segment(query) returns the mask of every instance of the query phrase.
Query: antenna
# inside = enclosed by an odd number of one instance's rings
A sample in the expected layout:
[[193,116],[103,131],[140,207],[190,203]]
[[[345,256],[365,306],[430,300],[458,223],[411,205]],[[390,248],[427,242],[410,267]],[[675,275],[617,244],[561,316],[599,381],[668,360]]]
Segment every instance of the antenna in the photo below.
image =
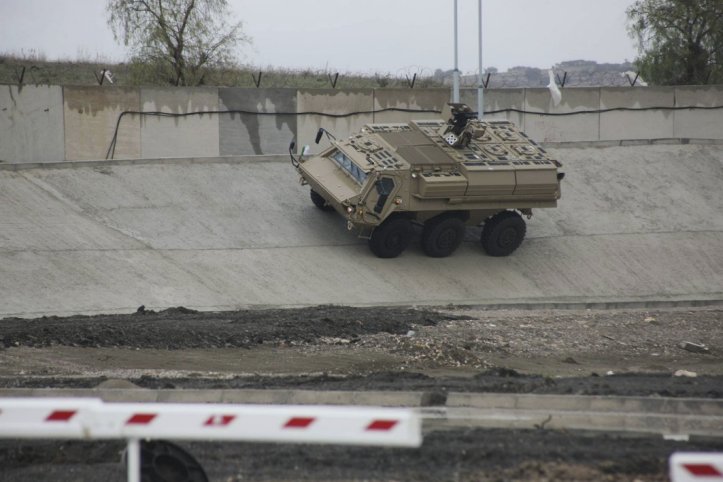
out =
[[460,75],[458,65],[458,0],[454,0],[454,60],[453,83],[453,103],[460,103],[460,95],[459,91],[460,87]]
[[482,13],[482,0],[478,0],[478,35],[479,37],[478,42],[479,59],[478,90],[478,96],[477,100],[478,102],[477,117],[481,120],[483,116],[484,109],[483,102],[485,85],[483,79],[483,36]]

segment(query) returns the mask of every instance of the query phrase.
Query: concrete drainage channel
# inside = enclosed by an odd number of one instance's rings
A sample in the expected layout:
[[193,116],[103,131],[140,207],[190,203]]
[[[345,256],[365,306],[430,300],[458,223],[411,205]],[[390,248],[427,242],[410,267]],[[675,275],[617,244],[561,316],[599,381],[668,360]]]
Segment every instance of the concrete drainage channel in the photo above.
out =
[[[723,224],[718,208],[723,203],[720,187],[723,146],[686,144],[615,147],[568,147],[552,152],[565,166],[564,194],[557,209],[536,211],[529,223],[527,239],[516,256],[503,260],[483,256],[478,230],[471,229],[459,252],[442,262],[428,259],[416,245],[393,263],[384,263],[369,256],[363,241],[349,233],[340,217],[317,211],[288,161],[277,157],[135,161],[82,162],[47,166],[3,165],[0,169],[0,205],[9,207],[0,216],[6,240],[1,251],[0,316],[127,312],[141,305],[152,308],[182,306],[204,310],[219,310],[250,306],[305,306],[340,302],[351,305],[481,304],[504,305],[545,303],[551,300],[574,305],[621,300],[643,303],[649,300],[720,300],[723,289],[723,259],[720,255]],[[684,193],[685,203],[673,202],[675,193]]]
[[[487,309],[652,309],[720,306],[723,292],[723,219],[719,216],[722,148],[718,145],[645,145],[624,147],[558,147],[568,175],[560,208],[535,215],[525,247],[514,257],[501,261],[481,255],[475,232],[455,256],[438,265],[413,249],[390,268],[367,256],[364,244],[349,235],[338,219],[315,210],[285,159],[244,160],[114,161],[0,168],[0,203],[9,207],[0,217],[8,240],[0,256],[0,316],[39,314],[133,312],[142,304],[151,308],[183,305],[208,310],[254,306],[272,307],[281,300],[295,307],[344,301],[357,306],[440,304],[482,305]],[[648,461],[668,459],[671,448],[723,450],[723,400],[667,397],[673,382],[668,379],[654,397],[502,394],[446,390],[386,391],[183,389],[1,389],[0,397],[96,397],[110,403],[325,405],[408,407],[422,418],[425,441],[412,462],[390,448],[375,453],[361,463],[394,464],[394,458],[408,460],[396,473],[343,472],[324,475],[328,480],[480,480],[473,475],[457,478],[458,466],[489,461],[538,446],[555,447],[548,459],[577,463],[579,446],[566,439],[570,432],[597,432],[596,445],[606,438],[609,459],[629,459],[637,472],[621,471],[623,480],[638,478]],[[667,366],[656,357],[672,338],[657,339],[654,334],[680,326],[689,314],[655,317],[641,312],[607,323],[597,340],[570,343],[545,359],[565,366],[570,346],[586,354],[592,343],[607,344],[615,359],[640,354],[627,365],[691,369],[685,362],[696,363],[700,374],[716,373],[718,322],[688,320],[685,337],[675,339]],[[21,379],[41,357],[48,363],[32,373],[51,374],[72,362],[98,369],[103,355],[128,356],[125,365],[106,362],[106,370],[135,366],[137,352],[113,351],[117,342],[94,348],[37,346],[21,337],[4,354],[22,360]],[[244,447],[254,460],[275,454],[267,466],[289,464],[289,473],[309,460],[284,447]],[[641,459],[618,439],[610,433],[643,434],[660,445]],[[11,480],[49,479],[48,473],[32,472],[34,462],[10,472],[0,449],[0,478]],[[218,472],[217,480],[248,480],[238,456],[221,447],[236,472]],[[696,332],[695,342],[709,343],[712,354],[694,353],[676,346]],[[540,336],[550,324],[533,323],[521,316],[513,322]],[[341,460],[353,466],[356,452],[328,452],[323,460]],[[573,473],[565,478],[552,473],[546,479],[596,480],[601,473]],[[538,466],[521,475],[490,466],[499,479],[526,479]],[[478,324],[491,338],[501,332],[498,320]],[[175,353],[162,348],[163,363],[151,358],[147,367],[165,366]],[[317,356],[338,348],[338,361],[347,349],[319,343]],[[112,480],[89,466],[87,480]],[[499,348],[507,339],[501,335],[480,348]],[[719,395],[720,382],[707,380],[705,388]],[[508,460],[507,468],[518,470],[524,457]],[[671,202],[671,193],[685,193],[686,203]],[[519,432],[540,438],[520,445]],[[417,350],[416,337],[398,337],[403,342]],[[698,437],[718,438],[704,447],[695,443]],[[77,331],[98,334],[100,323]],[[582,334],[601,324],[591,317]],[[574,364],[581,374],[600,369]],[[45,328],[68,323],[45,319]],[[429,466],[423,464],[437,451],[442,454]],[[190,446],[193,455],[203,454],[202,445]],[[47,462],[58,475],[65,466]],[[478,438],[463,438],[476,430],[484,431]],[[349,283],[349,273],[356,273],[359,283]],[[194,331],[208,333],[205,322]],[[204,442],[212,453],[220,446]],[[263,480],[287,480],[274,474]],[[109,329],[130,324],[107,323]],[[699,391],[682,396],[706,396]],[[77,333],[65,337],[76,343]],[[705,320],[716,317],[711,309]]]

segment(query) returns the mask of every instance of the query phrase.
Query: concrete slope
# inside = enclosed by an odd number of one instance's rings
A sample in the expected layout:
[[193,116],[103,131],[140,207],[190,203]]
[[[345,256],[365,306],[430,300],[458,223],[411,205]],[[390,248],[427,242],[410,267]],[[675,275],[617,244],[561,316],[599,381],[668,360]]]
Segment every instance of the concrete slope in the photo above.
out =
[[201,309],[228,309],[253,305],[364,304],[400,304],[580,302],[723,299],[723,146],[670,145],[604,148],[565,148],[552,151],[564,164],[567,175],[559,209],[538,211],[529,223],[527,240],[511,258],[486,257],[479,244],[479,229],[469,230],[467,242],[450,259],[425,258],[417,242],[398,259],[378,260],[368,251],[366,243],[347,232],[341,217],[315,209],[289,162],[155,162],[141,165],[105,164],[99,166],[0,170],[0,316],[132,311],[143,303],[148,309],[181,305]]

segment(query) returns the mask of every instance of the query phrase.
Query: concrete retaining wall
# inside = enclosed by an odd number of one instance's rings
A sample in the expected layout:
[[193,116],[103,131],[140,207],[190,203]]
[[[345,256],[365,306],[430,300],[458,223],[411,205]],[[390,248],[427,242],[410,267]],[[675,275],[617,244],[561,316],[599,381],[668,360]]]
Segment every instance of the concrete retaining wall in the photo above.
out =
[[[198,114],[181,117],[145,116],[140,118],[141,136],[141,154],[143,158],[180,157],[213,157],[219,155],[219,123],[217,114]],[[180,88],[176,89],[152,88],[143,88],[140,93],[142,112],[158,112],[176,114],[196,112],[219,111],[218,88]]]
[[[723,110],[683,110],[675,112],[674,123],[674,131],[677,136],[685,138],[705,138],[720,139],[723,134]],[[676,105],[682,105],[704,107],[719,105],[723,102],[723,86],[696,87],[679,87],[675,89]]]
[[[600,140],[650,139],[661,138],[672,138],[676,137],[674,130],[674,118],[677,112],[669,110],[644,110],[639,112],[623,111],[608,112],[600,115]],[[626,108],[643,109],[654,107],[675,107],[675,88],[657,88],[653,89],[639,88],[622,88],[600,89],[600,109]],[[723,117],[721,117],[721,126],[723,126]]]
[[297,133],[297,115],[283,115],[297,112],[297,91],[290,89],[257,89],[224,88],[219,89],[220,111],[235,111],[258,112],[266,114],[277,113],[281,115],[258,115],[238,113],[218,115],[220,137],[220,145],[219,150],[221,155],[258,155],[266,153],[285,153],[291,140]]
[[[298,117],[298,124],[297,137],[299,145],[312,144],[318,129],[322,127],[340,138],[347,137],[368,123],[374,123],[374,117],[371,113],[374,109],[374,91],[370,89],[344,90],[321,89],[299,90],[297,98],[297,112],[304,113],[320,112],[328,114],[340,115],[352,112],[370,112],[364,114],[341,117],[320,116],[311,114],[303,114]],[[325,136],[319,146],[313,146],[313,151],[317,152],[329,145]]]
[[[138,89],[120,88],[74,87],[63,87],[63,94],[65,153],[65,160],[80,160],[103,159],[114,136],[119,117],[123,111],[140,111],[140,93]],[[118,126],[115,153],[115,158],[120,159],[141,157],[140,116],[125,115]]]
[[[510,109],[524,111],[526,107],[525,102],[526,89],[497,89],[486,91],[484,97],[484,110],[491,114],[486,114],[488,120],[509,120],[519,126],[524,128],[524,115],[516,112],[498,112]],[[477,110],[477,89],[462,89],[460,93],[460,101]]]
[[64,141],[62,88],[57,86],[26,86],[20,87],[5,85],[0,87],[0,161],[7,162],[25,161],[30,162],[64,160]]
[[398,111],[383,111],[387,109],[432,110],[441,111],[450,100],[450,89],[430,89],[422,90],[400,89],[387,89],[374,91],[374,111],[381,111],[374,115],[374,122],[379,123],[406,122],[411,119],[438,119],[440,114],[432,113],[410,113]]
[[[125,111],[160,112],[178,114],[202,112],[184,117],[125,115],[118,126],[114,159],[128,159],[173,157],[208,157],[235,155],[284,154],[292,137],[297,137],[297,145],[310,144],[316,152],[329,144],[313,145],[314,135],[321,126],[339,137],[347,136],[367,123],[396,122],[433,117],[438,114],[387,111],[383,109],[441,110],[450,97],[449,89],[385,89],[373,90],[208,88],[152,88],[21,86],[0,86],[0,161],[20,163],[104,159],[116,131],[119,115]],[[554,107],[547,89],[502,89],[486,91],[484,102],[488,120],[509,119],[539,142],[559,142],[673,139],[723,139],[723,109],[699,110],[653,110],[600,112],[607,109],[632,109],[723,106],[723,86],[693,86],[689,87],[631,88],[570,88],[562,90],[562,102]],[[476,89],[462,89],[461,100],[471,106],[477,106]],[[263,115],[241,113],[220,114],[216,111],[258,112]],[[582,112],[594,112],[574,115],[546,115]],[[340,117],[334,117],[355,112],[364,113]]]
[[[551,117],[538,115],[523,115],[523,128],[531,138],[546,142],[570,142],[599,140],[601,117],[599,113]],[[601,89],[576,88],[578,89],[565,89],[562,100],[558,106],[554,106],[548,89],[529,89],[525,91],[525,111],[545,113],[553,112],[558,113],[568,113],[586,111],[596,111],[600,109]]]

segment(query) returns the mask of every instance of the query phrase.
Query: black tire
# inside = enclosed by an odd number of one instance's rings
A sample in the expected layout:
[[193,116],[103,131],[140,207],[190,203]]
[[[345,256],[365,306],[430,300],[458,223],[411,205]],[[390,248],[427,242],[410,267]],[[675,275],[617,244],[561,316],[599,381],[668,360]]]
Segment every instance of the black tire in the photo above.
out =
[[402,217],[394,217],[386,220],[372,232],[369,242],[369,246],[372,252],[379,258],[393,258],[398,256],[407,248],[411,241],[413,234],[413,227],[410,220]]
[[460,245],[464,239],[465,229],[465,224],[460,218],[452,216],[444,216],[431,219],[424,226],[422,234],[422,246],[424,253],[431,257],[446,257],[452,254]]
[[312,189],[310,192],[310,196],[312,201],[316,207],[324,211],[331,211],[334,209],[333,206],[329,205],[325,199],[318,193]]
[[161,440],[141,441],[141,458],[140,463],[141,479],[149,481],[173,481],[196,482],[208,482],[208,478],[203,468],[192,455],[178,445]]
[[481,244],[488,255],[498,257],[510,255],[513,252],[521,245],[526,233],[526,223],[518,212],[514,211],[503,211],[494,215],[485,222],[481,237]]

